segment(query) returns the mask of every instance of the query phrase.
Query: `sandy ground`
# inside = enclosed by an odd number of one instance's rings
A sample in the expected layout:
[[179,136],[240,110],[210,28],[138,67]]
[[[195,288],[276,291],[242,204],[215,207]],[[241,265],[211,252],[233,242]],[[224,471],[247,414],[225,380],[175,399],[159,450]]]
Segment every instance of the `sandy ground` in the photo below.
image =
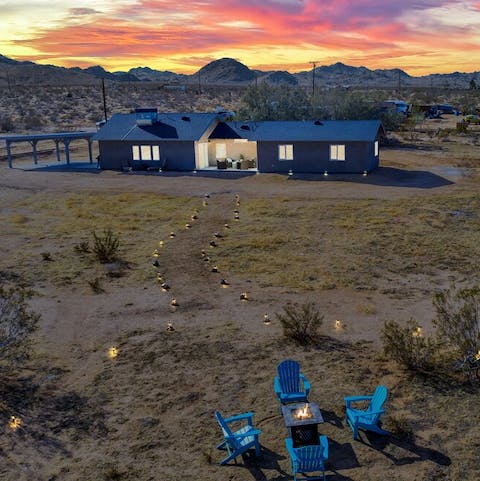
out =
[[[450,468],[454,433],[439,441],[438,426],[422,426],[423,420],[415,420],[421,439],[414,447],[401,442],[373,440],[374,447],[353,441],[342,419],[342,396],[386,382],[396,395],[392,408],[408,414],[408,396],[403,395],[407,382],[389,362],[369,356],[379,348],[379,328],[386,319],[405,320],[414,316],[427,328],[434,314],[431,302],[432,278],[419,275],[386,279],[376,291],[347,288],[313,291],[260,286],[254,278],[235,277],[231,272],[212,273],[199,253],[229,218],[233,228],[234,194],[243,199],[289,196],[301,199],[390,199],[475,191],[478,187],[478,174],[469,168],[455,167],[423,152],[390,149],[382,152],[382,169],[366,177],[345,176],[285,178],[277,175],[258,175],[236,178],[211,178],[192,174],[132,175],[115,172],[28,170],[29,160],[17,161],[15,170],[0,166],[0,198],[3,217],[15,214],[19,200],[47,194],[57,203],[69,194],[141,192],[193,198],[200,212],[194,227],[167,241],[161,253],[161,273],[172,287],[169,293],[160,292],[151,259],[141,259],[136,266],[152,273],[135,283],[129,278],[113,279],[100,296],[79,285],[53,285],[45,279],[32,287],[37,291],[31,306],[43,316],[36,336],[38,365],[34,375],[42,379],[35,403],[18,402],[25,425],[18,433],[7,432],[1,446],[0,473],[3,479],[32,480],[136,479],[141,480],[288,480],[291,473],[283,440],[286,434],[271,387],[276,364],[286,357],[298,358],[313,385],[312,399],[318,401],[327,421],[320,430],[329,437],[332,456],[327,468],[328,480],[399,479],[460,479],[461,464]],[[262,432],[262,460],[248,459],[236,467],[217,467],[221,454],[212,448],[222,438],[211,413],[217,408],[228,414],[253,409]],[[325,317],[324,333],[332,338],[322,346],[305,350],[283,342],[278,321],[267,326],[262,323],[265,312],[273,319],[287,301],[300,302],[315,300]],[[12,235],[2,236],[3,268],[11,272],[17,267],[7,259],[28,239]],[[383,289],[400,284],[414,293],[407,299],[390,297]],[[434,276],[435,288],[447,287],[455,272],[439,272]],[[53,252],[62,239],[47,238],[40,249]],[[110,345],[119,346],[120,355],[114,362],[105,356]],[[158,239],[153,231],[147,241],[153,250]],[[219,278],[228,277],[229,289],[220,288]],[[174,310],[168,302],[175,296],[180,306]],[[201,206],[206,191],[210,194],[209,206]],[[165,329],[170,321],[177,330],[170,335]],[[242,302],[238,296],[246,290],[250,301]],[[333,328],[336,318],[343,322],[340,331]],[[376,306],[370,311],[360,306]]]

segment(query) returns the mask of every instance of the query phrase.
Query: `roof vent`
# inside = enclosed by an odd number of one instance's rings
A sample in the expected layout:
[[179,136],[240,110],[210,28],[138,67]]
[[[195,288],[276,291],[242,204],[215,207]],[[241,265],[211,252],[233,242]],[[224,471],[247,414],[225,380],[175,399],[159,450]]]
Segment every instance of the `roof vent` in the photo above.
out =
[[320,126],[324,124],[319,120],[316,120],[314,123],[314,125],[317,125]]
[[245,130],[250,130],[250,126],[246,125],[242,125],[241,124],[240,129]]
[[188,116],[182,116],[181,120],[182,119],[184,121],[188,122],[192,119]]

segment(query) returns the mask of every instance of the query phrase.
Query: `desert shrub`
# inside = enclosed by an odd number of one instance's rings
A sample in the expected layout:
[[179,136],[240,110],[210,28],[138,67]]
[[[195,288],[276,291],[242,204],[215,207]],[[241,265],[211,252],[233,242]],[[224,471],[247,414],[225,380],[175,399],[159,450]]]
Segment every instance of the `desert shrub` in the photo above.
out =
[[31,114],[24,117],[24,125],[27,130],[37,129],[43,126],[44,124],[42,117],[36,114]]
[[95,294],[99,294],[104,292],[104,290],[101,284],[101,281],[99,277],[95,278],[95,279],[87,281],[90,287]]
[[309,302],[301,305],[296,303],[284,305],[284,312],[276,315],[282,326],[284,336],[301,344],[307,344],[313,342],[318,338],[320,329],[323,322],[324,316],[319,311],[315,303]]
[[454,285],[448,289],[435,294],[433,300],[437,315],[433,322],[437,329],[438,335],[441,340],[451,347],[458,353],[459,357],[463,357],[468,354],[477,353],[480,348],[480,286],[476,285],[470,288],[457,289]]
[[40,316],[32,311],[29,310],[27,302],[28,298],[31,297],[31,293],[20,287],[13,287],[7,288],[0,285],[0,360],[20,361],[28,357],[29,344],[29,336],[35,329]]
[[383,126],[386,131],[395,131],[399,129],[401,125],[405,122],[405,115],[392,110],[387,110],[380,113],[380,117]]
[[45,252],[41,252],[41,256],[43,261],[52,261],[51,253],[46,251]]
[[114,235],[112,231],[109,229],[103,232],[103,235],[97,235],[96,232],[93,232],[94,244],[92,249],[94,254],[101,263],[110,263],[114,262],[117,258],[119,247],[119,240],[118,236]]
[[403,328],[397,321],[386,321],[381,332],[384,354],[396,361],[404,367],[411,370],[421,370],[431,368],[434,363],[434,355],[436,351],[436,343],[430,338],[424,337],[419,329],[419,325],[414,319],[410,319]]
[[81,254],[90,252],[90,246],[88,241],[83,241],[74,246],[74,250],[78,253],[82,253]]
[[13,121],[11,117],[7,116],[0,118],[0,131],[9,132],[14,130],[15,126]]
[[401,440],[409,442],[414,442],[414,433],[412,428],[408,421],[405,417],[400,415],[399,416],[389,415],[387,422],[386,429]]

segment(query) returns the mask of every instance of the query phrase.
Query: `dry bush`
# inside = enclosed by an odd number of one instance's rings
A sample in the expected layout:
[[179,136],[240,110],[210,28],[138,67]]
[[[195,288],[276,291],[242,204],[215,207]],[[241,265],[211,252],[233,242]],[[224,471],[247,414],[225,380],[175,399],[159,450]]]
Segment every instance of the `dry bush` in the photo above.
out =
[[386,429],[394,435],[403,441],[409,442],[413,443],[415,438],[414,432],[410,424],[405,416],[399,415],[398,416],[390,415],[387,420],[387,424]]
[[291,339],[302,345],[311,343],[318,339],[319,335],[319,331],[323,322],[324,316],[319,311],[315,303],[308,302],[301,305],[297,303],[284,305],[284,313],[276,314],[277,319],[279,320],[283,328],[283,333],[286,338]]
[[114,235],[110,229],[108,229],[103,232],[103,235],[97,235],[96,232],[93,232],[94,244],[92,250],[95,255],[100,262],[104,264],[113,262],[117,259],[119,246],[119,240],[118,236]]
[[99,277],[95,278],[95,279],[87,281],[92,290],[95,294],[99,294],[105,292],[101,284],[101,281]]
[[434,295],[433,302],[437,312],[437,317],[433,320],[433,324],[437,327],[439,338],[448,345],[452,347],[461,357],[479,352],[480,347],[480,286],[477,285],[470,288],[457,289],[454,285],[447,289]]
[[419,325],[414,319],[410,319],[403,328],[397,321],[386,321],[381,332],[381,338],[385,355],[391,358],[409,370],[422,370],[431,368],[434,364],[434,355],[436,351],[436,343],[430,338],[424,337],[419,330]]
[[0,286],[0,360],[20,361],[28,358],[29,337],[36,328],[40,316],[28,309],[27,300],[31,297],[31,293],[17,286],[8,288]]

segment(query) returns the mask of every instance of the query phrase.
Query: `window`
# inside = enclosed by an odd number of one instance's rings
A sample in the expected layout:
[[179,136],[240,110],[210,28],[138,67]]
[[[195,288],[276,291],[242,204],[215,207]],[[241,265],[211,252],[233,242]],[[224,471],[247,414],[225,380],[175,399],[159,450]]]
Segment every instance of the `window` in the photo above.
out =
[[345,145],[330,145],[330,160],[335,161],[345,161]]
[[160,159],[160,150],[158,145],[132,145],[132,157],[134,161],[146,160],[150,160],[159,161]]
[[288,144],[286,145],[279,145],[279,160],[282,161],[293,160],[293,146],[292,144]]
[[149,145],[142,145],[141,147],[140,145],[141,160],[152,160],[151,150],[151,146]]
[[377,157],[379,154],[379,142],[377,141],[375,141],[374,148],[374,155]]
[[217,143],[216,146],[216,158],[221,159],[222,159],[226,158],[227,154],[226,153],[226,144],[222,143]]
[[134,145],[132,148],[133,160],[140,160],[140,150],[139,146]]

